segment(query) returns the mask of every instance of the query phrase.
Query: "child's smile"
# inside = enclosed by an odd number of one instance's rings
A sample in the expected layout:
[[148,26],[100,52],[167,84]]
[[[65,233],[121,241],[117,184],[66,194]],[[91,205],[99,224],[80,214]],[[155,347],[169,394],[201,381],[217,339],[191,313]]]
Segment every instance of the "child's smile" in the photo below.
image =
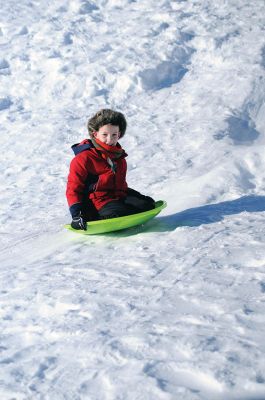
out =
[[119,127],[114,125],[108,124],[103,126],[96,132],[94,132],[94,137],[104,143],[110,146],[116,146],[120,136]]

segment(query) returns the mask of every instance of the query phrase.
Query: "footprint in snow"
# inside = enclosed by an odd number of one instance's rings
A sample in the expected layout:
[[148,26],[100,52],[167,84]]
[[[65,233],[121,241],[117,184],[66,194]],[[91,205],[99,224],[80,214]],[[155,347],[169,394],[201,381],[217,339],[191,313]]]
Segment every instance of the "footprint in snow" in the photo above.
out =
[[98,10],[98,7],[94,4],[91,3],[87,1],[83,1],[81,6],[79,10],[79,13],[82,15],[88,14],[92,12],[93,11]]
[[8,75],[12,74],[10,72],[10,65],[7,60],[3,59],[0,59],[0,75]]
[[0,111],[7,109],[13,104],[9,97],[5,97],[7,98],[0,98]]
[[181,64],[173,63],[169,61],[163,61],[154,68],[147,69],[141,72],[140,76],[143,88],[146,90],[158,90],[164,88],[169,87],[174,84],[180,82],[188,70],[188,69],[182,66]]

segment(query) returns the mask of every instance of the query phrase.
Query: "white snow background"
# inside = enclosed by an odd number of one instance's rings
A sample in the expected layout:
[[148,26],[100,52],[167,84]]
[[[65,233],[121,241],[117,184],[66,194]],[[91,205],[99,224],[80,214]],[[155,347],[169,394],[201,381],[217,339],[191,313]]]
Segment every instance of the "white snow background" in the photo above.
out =
[[[265,5],[264,0],[201,0],[90,0],[0,0],[0,83],[1,171],[0,364],[0,400],[7,400],[173,400],[265,400],[265,160],[264,156],[265,134]],[[159,216],[142,227],[111,234],[85,237],[65,230],[63,225],[71,220],[64,193],[69,164],[73,154],[69,146],[87,137],[86,120],[102,107],[114,108],[125,113],[128,121],[128,130],[121,143],[128,153],[128,184],[137,190],[168,202],[168,206]]]

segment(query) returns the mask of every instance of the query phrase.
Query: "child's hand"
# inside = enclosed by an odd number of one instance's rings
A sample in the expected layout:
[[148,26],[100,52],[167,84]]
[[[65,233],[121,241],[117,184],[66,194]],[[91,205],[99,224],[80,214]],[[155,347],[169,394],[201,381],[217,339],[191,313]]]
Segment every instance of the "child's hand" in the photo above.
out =
[[82,216],[81,211],[80,211],[79,215],[74,217],[73,218],[71,223],[71,227],[78,230],[87,230],[87,224],[85,220],[84,220]]

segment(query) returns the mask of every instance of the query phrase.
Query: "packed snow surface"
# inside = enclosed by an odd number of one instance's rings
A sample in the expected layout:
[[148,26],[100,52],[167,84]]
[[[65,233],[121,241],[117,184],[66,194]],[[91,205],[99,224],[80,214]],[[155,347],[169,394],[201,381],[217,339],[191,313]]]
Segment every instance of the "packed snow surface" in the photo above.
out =
[[[1,179],[0,359],[0,400],[265,400],[265,160],[264,156],[265,134],[265,5],[264,0],[201,0],[90,0],[0,0],[0,72]],[[124,112],[128,121],[128,130],[121,143],[128,153],[128,185],[140,191],[168,202],[168,207],[156,218],[143,226],[107,235],[83,236],[65,230],[63,225],[71,220],[64,194],[69,164],[73,155],[70,146],[87,137],[86,122],[98,109],[108,107]]]

